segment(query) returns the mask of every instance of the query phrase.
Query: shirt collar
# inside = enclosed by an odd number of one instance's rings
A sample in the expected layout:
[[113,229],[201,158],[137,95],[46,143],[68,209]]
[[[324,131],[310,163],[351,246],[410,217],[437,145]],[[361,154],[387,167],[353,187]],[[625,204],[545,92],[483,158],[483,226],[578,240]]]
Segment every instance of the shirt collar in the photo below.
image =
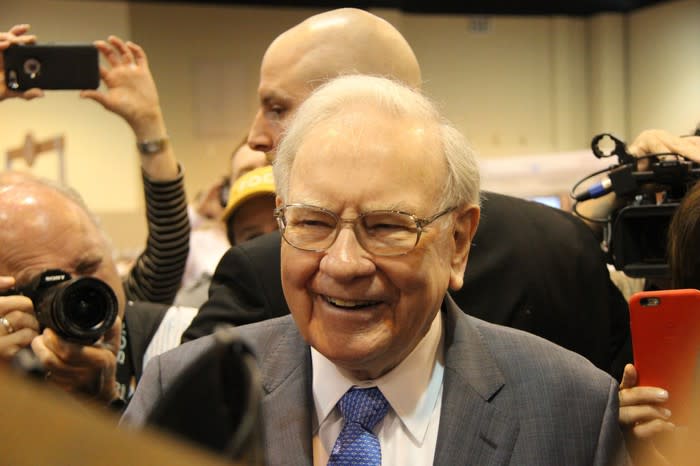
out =
[[311,347],[312,365],[312,386],[316,417],[315,431],[329,416],[344,393],[353,386],[364,387],[377,386],[391,405],[394,412],[408,431],[418,442],[422,442],[427,430],[431,414],[434,409],[441,391],[444,369],[442,312],[438,312],[427,333],[409,355],[394,369],[377,379],[360,381],[351,377],[315,349]]

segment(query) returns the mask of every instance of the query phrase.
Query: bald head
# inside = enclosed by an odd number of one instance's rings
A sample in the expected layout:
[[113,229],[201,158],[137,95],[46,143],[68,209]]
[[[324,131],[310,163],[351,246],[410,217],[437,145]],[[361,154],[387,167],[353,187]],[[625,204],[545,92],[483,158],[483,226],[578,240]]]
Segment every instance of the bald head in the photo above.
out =
[[312,90],[326,80],[344,74],[369,74],[390,77],[418,89],[421,85],[420,67],[412,50],[402,35],[387,21],[363,10],[348,8],[344,8],[319,14],[311,17],[282,34],[271,44],[266,53],[264,61],[286,62],[290,69],[299,71],[306,79]]
[[102,279],[111,286],[118,298],[120,313],[122,315],[125,301],[123,287],[112,258],[111,248],[106,237],[82,202],[79,196],[68,189],[23,173],[5,173],[0,176],[0,245],[0,275],[14,276],[19,284],[25,283],[46,269],[61,269],[75,276],[91,276]]
[[269,153],[273,152],[287,119],[315,88],[332,78],[346,74],[369,74],[393,78],[411,87],[420,88],[421,84],[420,68],[414,53],[399,31],[386,21],[363,10],[348,8],[343,8],[315,15],[290,29],[274,40],[265,53],[261,67],[258,92],[261,106],[251,129],[248,142],[251,148]]

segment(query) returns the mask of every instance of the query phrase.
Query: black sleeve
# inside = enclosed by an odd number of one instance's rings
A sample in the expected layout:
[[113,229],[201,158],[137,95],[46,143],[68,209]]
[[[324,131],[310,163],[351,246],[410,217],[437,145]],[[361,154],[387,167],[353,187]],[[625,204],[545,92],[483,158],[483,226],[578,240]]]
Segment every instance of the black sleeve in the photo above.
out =
[[182,170],[174,181],[152,181],[142,172],[143,179],[148,227],[148,237],[145,249],[138,259],[124,282],[126,297],[131,300],[167,304],[171,304],[181,284],[189,251],[190,228]]
[[280,275],[280,236],[278,232],[274,232],[231,248],[224,254],[215,271],[209,291],[209,298],[202,306],[190,326],[183,335],[182,343],[213,333],[217,325],[242,325],[288,314],[289,311],[283,296]]

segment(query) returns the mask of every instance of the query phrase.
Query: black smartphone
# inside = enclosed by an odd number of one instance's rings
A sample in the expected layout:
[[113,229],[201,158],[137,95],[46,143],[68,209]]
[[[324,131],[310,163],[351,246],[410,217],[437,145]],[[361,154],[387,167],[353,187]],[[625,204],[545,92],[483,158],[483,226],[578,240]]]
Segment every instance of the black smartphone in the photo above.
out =
[[33,88],[37,88],[49,90],[70,89],[96,89],[99,85],[99,59],[97,49],[92,45],[84,45],[17,45],[7,48],[4,52],[4,66],[6,87],[14,91],[23,91]]

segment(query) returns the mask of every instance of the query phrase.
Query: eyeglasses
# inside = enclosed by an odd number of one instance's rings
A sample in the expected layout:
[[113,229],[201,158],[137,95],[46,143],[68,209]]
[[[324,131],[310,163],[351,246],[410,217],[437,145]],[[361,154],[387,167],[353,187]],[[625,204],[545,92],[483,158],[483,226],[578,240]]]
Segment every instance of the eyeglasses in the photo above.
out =
[[354,219],[342,219],[333,212],[323,208],[301,204],[289,204],[276,209],[274,213],[285,241],[297,249],[314,252],[321,252],[331,247],[338,235],[343,224],[351,224],[358,242],[369,253],[380,256],[397,256],[410,252],[417,244],[425,227],[447,213],[453,211],[455,207],[448,208],[428,218],[419,218],[406,212],[387,210],[380,210],[363,213]]

